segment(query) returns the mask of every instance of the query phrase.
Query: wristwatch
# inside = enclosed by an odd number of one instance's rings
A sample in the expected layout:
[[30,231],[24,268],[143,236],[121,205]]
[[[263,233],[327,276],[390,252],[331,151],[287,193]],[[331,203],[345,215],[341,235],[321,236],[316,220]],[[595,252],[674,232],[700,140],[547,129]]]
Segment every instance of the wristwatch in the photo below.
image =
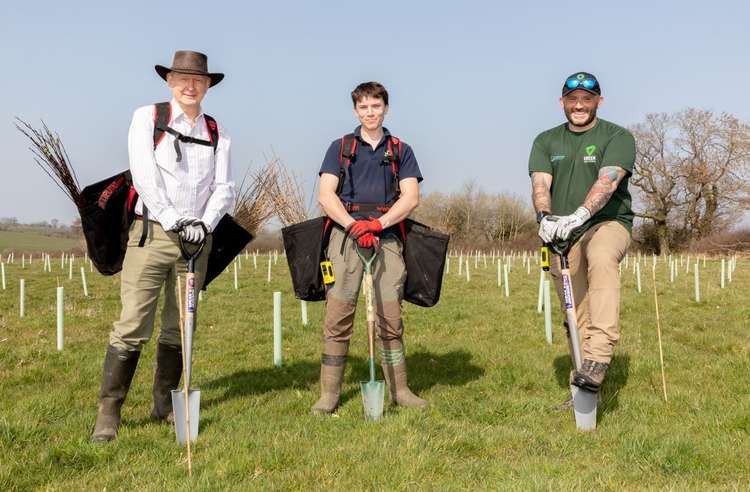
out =
[[551,215],[550,214],[550,212],[546,211],[538,211],[536,214],[536,220],[537,224],[539,224],[545,216]]

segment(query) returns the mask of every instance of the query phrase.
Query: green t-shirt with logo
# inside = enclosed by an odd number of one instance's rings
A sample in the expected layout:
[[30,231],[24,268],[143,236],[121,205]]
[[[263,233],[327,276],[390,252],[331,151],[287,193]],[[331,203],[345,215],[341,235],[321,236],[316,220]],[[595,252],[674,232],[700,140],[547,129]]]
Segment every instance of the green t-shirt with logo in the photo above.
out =
[[634,215],[631,206],[632,200],[628,188],[629,177],[632,173],[635,156],[635,141],[633,136],[627,129],[600,118],[595,126],[585,132],[577,133],[570,131],[566,123],[539,134],[534,141],[529,160],[529,172],[544,172],[553,175],[551,190],[552,202],[552,213],[556,215],[569,215],[582,205],[593,184],[597,181],[599,170],[607,166],[618,166],[625,170],[626,174],[605,206],[574,234],[579,237],[588,228],[603,221],[616,220],[624,225],[630,231],[632,227]]

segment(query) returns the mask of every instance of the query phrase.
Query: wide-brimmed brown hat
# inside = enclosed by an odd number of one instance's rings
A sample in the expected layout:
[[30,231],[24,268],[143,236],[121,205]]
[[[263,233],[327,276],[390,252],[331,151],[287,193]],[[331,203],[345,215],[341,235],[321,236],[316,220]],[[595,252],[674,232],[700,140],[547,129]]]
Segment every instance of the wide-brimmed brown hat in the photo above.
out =
[[210,87],[214,86],[224,79],[224,73],[208,73],[207,58],[205,54],[193,51],[183,50],[175,52],[172,65],[170,68],[160,65],[155,65],[155,70],[165,81],[169,72],[173,72],[198,75],[204,75],[210,78]]

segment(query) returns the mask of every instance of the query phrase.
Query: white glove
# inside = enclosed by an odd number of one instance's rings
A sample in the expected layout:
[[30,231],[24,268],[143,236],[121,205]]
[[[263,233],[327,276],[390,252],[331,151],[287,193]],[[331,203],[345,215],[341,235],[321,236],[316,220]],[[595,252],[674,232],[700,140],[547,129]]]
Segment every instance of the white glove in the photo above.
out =
[[176,231],[180,231],[184,227],[201,221],[199,218],[192,216],[184,216],[179,218],[178,218],[172,230]]
[[559,223],[559,217],[554,215],[545,215],[540,222],[539,227],[538,234],[544,243],[550,243],[554,239]]
[[206,231],[201,221],[197,220],[196,222],[188,225],[185,225],[179,232],[180,237],[185,241],[192,244],[199,244],[203,242],[206,236]]
[[556,232],[556,237],[564,241],[568,239],[574,230],[581,226],[591,218],[591,214],[586,207],[580,206],[573,214],[565,216],[559,217],[558,226]]

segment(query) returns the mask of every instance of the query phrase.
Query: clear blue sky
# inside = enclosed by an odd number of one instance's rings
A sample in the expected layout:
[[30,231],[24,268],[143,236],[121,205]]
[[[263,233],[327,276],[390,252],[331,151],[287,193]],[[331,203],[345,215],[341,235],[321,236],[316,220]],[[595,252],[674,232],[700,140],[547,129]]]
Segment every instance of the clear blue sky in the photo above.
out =
[[210,69],[227,73],[225,81],[209,92],[203,108],[227,127],[233,138],[233,164],[236,178],[274,149],[311,189],[328,143],[355,126],[348,93],[361,80],[383,81],[392,97],[386,126],[413,146],[425,178],[423,191],[454,190],[467,180],[475,180],[487,191],[508,191],[528,196],[527,158],[532,139],[539,132],[564,121],[557,101],[564,76],[583,69],[599,76],[606,100],[600,116],[623,125],[637,123],[647,112],[672,112],[689,106],[729,112],[750,121],[750,105],[747,94],[750,69],[748,62],[750,3],[738,1],[686,2],[671,1],[591,2],[388,2],[169,2],[3,2],[0,11],[1,94],[0,131],[2,182],[0,217],[14,216],[24,221],[58,219],[69,223],[76,215],[75,209],[33,162],[23,137],[13,127],[14,115],[37,124],[41,117],[61,135],[83,186],[127,167],[126,134],[134,108],[168,98],[169,93],[152,68],[155,63],[170,65],[174,50],[191,49],[208,53]]

